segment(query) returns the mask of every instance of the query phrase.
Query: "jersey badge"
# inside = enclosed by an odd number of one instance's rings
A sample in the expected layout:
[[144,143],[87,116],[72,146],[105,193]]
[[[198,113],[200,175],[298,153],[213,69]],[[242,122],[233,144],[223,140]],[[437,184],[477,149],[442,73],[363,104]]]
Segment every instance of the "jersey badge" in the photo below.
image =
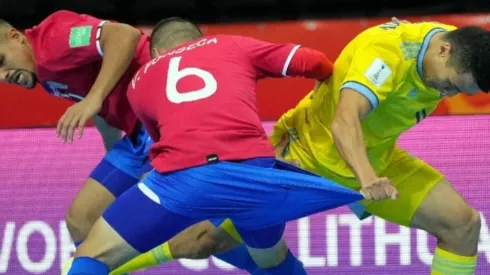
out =
[[380,58],[376,58],[369,67],[365,73],[365,77],[367,77],[369,81],[370,81],[378,88],[379,88],[385,83],[388,78],[392,73],[392,71],[390,67],[381,59]]
[[90,45],[92,29],[92,26],[81,26],[79,27],[74,27],[70,29],[69,44],[70,48],[84,47]]

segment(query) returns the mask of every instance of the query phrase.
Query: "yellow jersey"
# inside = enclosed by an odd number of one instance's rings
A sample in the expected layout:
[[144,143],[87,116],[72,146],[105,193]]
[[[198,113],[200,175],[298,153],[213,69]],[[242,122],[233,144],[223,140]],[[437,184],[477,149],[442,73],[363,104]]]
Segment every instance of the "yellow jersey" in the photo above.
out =
[[[369,158],[375,170],[380,173],[386,168],[396,147],[396,140],[402,133],[423,120],[436,108],[442,96],[438,90],[426,86],[422,80],[424,56],[433,35],[437,33],[456,29],[456,27],[433,22],[427,23],[395,23],[391,22],[367,29],[361,33],[345,47],[336,61],[332,76],[320,85],[315,94],[302,101],[297,107],[286,114],[278,123],[274,131],[287,127],[295,142],[300,142],[304,151],[314,162],[313,170],[327,169],[341,176],[354,177],[353,173],[340,156],[334,143],[330,127],[333,121],[341,91],[346,88],[353,89],[364,95],[371,104],[372,110],[361,123]],[[273,143],[277,143],[278,137],[274,133],[271,139]]]

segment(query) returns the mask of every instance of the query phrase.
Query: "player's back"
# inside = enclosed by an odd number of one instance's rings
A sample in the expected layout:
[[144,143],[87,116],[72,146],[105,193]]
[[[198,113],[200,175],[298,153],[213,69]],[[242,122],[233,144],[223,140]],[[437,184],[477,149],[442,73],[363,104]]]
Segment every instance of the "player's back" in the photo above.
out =
[[[256,101],[256,83],[259,78],[267,76],[266,72],[256,67],[248,54],[254,47],[246,37],[219,35],[202,38],[174,49],[143,66],[135,76],[128,92],[133,108],[145,125],[156,142],[151,151],[154,166],[160,171],[170,171],[203,164],[218,160],[233,160],[274,156],[273,149],[262,126],[258,113]],[[272,64],[276,60],[263,60]]]
[[311,103],[311,114],[308,124],[302,124],[300,132],[308,132],[308,137],[301,141],[310,149],[309,153],[314,155],[323,165],[344,176],[353,176],[351,171],[340,156],[334,144],[330,128],[335,116],[336,108],[342,89],[348,88],[353,89],[363,94],[371,102],[372,110],[361,123],[369,157],[377,171],[383,170],[386,166],[395,147],[397,138],[405,131],[418,123],[432,112],[437,106],[441,99],[440,92],[425,85],[421,78],[423,57],[433,34],[454,29],[456,27],[435,23],[402,24],[388,23],[367,29],[348,44],[335,62],[335,68],[332,77],[323,83]]

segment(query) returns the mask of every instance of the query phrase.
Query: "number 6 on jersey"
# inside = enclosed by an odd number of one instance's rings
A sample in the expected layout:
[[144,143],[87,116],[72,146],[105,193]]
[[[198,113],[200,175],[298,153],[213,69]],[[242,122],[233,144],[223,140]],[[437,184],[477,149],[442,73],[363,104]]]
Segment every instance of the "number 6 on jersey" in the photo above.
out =
[[[166,91],[167,96],[170,102],[177,104],[185,102],[190,102],[200,100],[212,96],[217,90],[217,82],[213,75],[209,72],[198,68],[192,67],[180,69],[179,68],[182,57],[175,57],[170,60],[168,70],[167,80]],[[177,90],[178,81],[189,76],[195,76],[201,78],[204,82],[204,87],[198,90],[182,93]]]

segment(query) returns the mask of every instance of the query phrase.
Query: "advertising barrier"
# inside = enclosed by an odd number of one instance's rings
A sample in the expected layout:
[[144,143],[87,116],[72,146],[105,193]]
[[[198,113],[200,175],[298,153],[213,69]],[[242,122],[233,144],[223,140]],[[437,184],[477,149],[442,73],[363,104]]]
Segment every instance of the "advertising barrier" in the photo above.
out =
[[[31,274],[59,274],[61,263],[69,258],[74,249],[63,219],[71,200],[79,189],[87,176],[104,154],[101,140],[95,129],[90,128],[82,140],[76,140],[74,144],[63,144],[56,138],[54,129],[0,130],[2,145],[0,156],[0,212],[0,274],[18,275]],[[345,207],[289,223],[286,232],[286,238],[293,251],[305,265],[309,274],[317,275],[334,274],[372,274],[385,275],[408,274],[428,274],[435,240],[426,233],[394,225],[377,218],[370,218],[360,223]],[[481,213],[482,225],[479,249],[478,275],[490,274],[490,208],[489,195],[490,140],[488,136],[490,129],[490,115],[474,116],[430,117],[425,122],[403,135],[399,144],[414,155],[423,159],[440,170],[463,196]],[[137,274],[197,274],[208,275],[243,274],[217,259],[212,258],[205,260],[180,260]],[[264,127],[269,131],[273,123],[264,123]]]

